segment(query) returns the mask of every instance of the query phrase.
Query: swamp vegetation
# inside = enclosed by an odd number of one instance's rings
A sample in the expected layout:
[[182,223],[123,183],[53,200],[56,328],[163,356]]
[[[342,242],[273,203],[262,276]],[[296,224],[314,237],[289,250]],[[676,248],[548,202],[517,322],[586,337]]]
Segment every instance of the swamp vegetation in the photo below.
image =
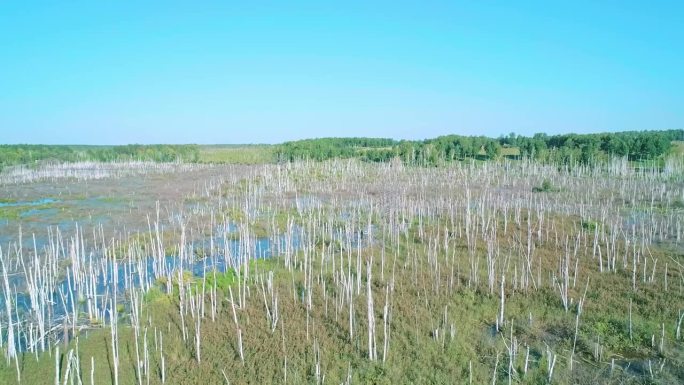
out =
[[[73,384],[412,383],[515,384],[671,384],[684,382],[684,343],[681,328],[684,318],[684,158],[670,157],[660,166],[634,168],[626,156],[591,165],[548,164],[532,160],[466,161],[426,167],[399,162],[375,163],[352,159],[241,166],[176,164],[157,167],[130,164],[136,179],[162,174],[179,180],[192,173],[201,175],[184,194],[122,214],[137,218],[126,233],[93,223],[61,230],[55,225],[37,239],[18,228],[9,243],[0,245],[0,343],[4,358],[0,363],[0,384]],[[79,169],[76,163],[45,171],[24,169],[23,177],[2,179],[16,188],[60,181],[77,184],[102,170],[99,166]],[[120,170],[98,177],[115,185],[129,175]]]

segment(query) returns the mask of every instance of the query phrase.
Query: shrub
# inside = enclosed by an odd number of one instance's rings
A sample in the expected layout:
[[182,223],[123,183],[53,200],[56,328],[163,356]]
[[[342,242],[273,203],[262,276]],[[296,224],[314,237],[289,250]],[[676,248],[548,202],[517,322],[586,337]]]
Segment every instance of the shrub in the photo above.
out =
[[533,192],[555,192],[559,190],[553,186],[551,182],[547,179],[544,179],[541,185],[542,186],[537,186],[533,187]]

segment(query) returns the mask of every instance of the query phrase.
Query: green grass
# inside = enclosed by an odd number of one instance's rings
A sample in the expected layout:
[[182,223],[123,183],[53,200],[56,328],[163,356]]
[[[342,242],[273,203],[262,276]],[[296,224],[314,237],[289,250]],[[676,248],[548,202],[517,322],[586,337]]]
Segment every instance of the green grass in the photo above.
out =
[[500,155],[503,157],[516,157],[521,155],[521,153],[519,147],[502,147],[500,151]]
[[246,164],[258,164],[273,163],[275,160],[274,146],[268,145],[213,145],[211,146],[200,146],[200,151],[199,162],[204,163]]
[[582,228],[586,230],[593,231],[597,229],[600,225],[598,222],[590,220],[583,220],[581,223]]
[[54,208],[62,208],[65,206],[57,202],[48,203],[37,205],[26,205],[10,206],[0,207],[0,219],[13,220],[19,220],[21,217],[21,215],[29,211],[36,211]]

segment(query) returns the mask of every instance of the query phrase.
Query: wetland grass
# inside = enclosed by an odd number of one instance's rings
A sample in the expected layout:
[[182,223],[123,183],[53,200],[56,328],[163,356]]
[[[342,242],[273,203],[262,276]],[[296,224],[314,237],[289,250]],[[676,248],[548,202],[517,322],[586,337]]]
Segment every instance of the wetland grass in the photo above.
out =
[[[195,207],[157,205],[156,212],[145,213],[148,230],[132,235],[106,237],[102,226],[87,230],[77,226],[71,233],[51,232],[43,247],[25,248],[22,241],[0,251],[4,279],[0,338],[6,359],[0,369],[0,383],[40,383],[40,379],[53,378],[55,382],[136,384],[173,383],[507,383],[673,383],[684,377],[681,330],[684,291],[682,211],[657,209],[681,202],[684,164],[670,161],[667,172],[647,169],[631,170],[618,161],[598,167],[561,168],[527,161],[465,162],[437,168],[401,167],[348,160],[253,166],[238,177],[226,171],[201,186],[190,201]],[[558,188],[543,195],[532,191],[547,177]],[[649,207],[636,217],[629,206]]]

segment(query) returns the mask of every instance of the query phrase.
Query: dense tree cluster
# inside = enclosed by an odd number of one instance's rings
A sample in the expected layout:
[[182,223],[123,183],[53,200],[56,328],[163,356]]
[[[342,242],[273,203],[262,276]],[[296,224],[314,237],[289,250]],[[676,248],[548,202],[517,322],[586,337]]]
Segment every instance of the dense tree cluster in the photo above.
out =
[[468,158],[493,159],[499,156],[501,148],[497,140],[481,136],[477,137],[473,137],[453,135],[448,135],[422,141],[409,142],[409,141],[402,142],[395,152],[404,162],[411,164],[424,164],[433,165],[445,161],[462,160]]
[[136,145],[114,146],[79,146],[57,145],[0,145],[0,169],[7,166],[22,164],[31,164],[42,161],[52,161],[67,162],[92,160],[101,161],[120,161],[137,160],[163,162],[169,162],[179,160],[193,162],[197,161],[199,157],[199,147],[195,145]]
[[328,138],[303,140],[283,143],[276,151],[279,161],[291,161],[300,159],[326,160],[324,159],[358,157],[367,161],[382,162],[397,158],[408,164],[435,165],[456,160],[473,159],[495,159],[502,156],[513,157],[523,157],[561,164],[569,164],[574,163],[589,164],[606,159],[612,156],[626,156],[631,160],[652,160],[664,155],[670,150],[672,140],[684,140],[684,130],[625,132],[593,134],[572,134],[556,135],[536,134],[530,138],[513,134],[495,139],[482,136],[470,136],[450,135],[418,141],[364,138]]
[[135,145],[130,145],[107,147],[91,149],[87,150],[88,158],[100,161],[141,160],[159,162],[168,162],[179,161],[196,162],[199,158],[199,146],[195,145]]
[[74,161],[80,160],[81,155],[68,146],[48,145],[0,145],[0,169],[7,166],[19,164],[29,164],[39,160]]
[[334,158],[345,158],[358,157],[367,161],[382,162],[398,157],[408,164],[437,164],[441,162],[460,159],[481,157],[486,158],[496,157],[500,151],[500,145],[498,140],[484,137],[471,137],[450,135],[421,141],[398,141],[382,138],[332,138],[310,139],[283,143],[276,151],[278,159],[282,161],[291,161],[299,159],[305,159],[322,160]]
[[334,158],[346,158],[355,157],[370,149],[387,148],[394,146],[397,142],[392,139],[382,138],[320,138],[286,142],[280,145],[276,151],[277,158],[282,161],[292,161],[300,159],[305,159],[322,160]]
[[670,150],[672,141],[684,139],[684,130],[667,130],[665,131],[636,131],[594,134],[574,134],[556,135],[536,134],[531,137],[518,136],[513,133],[499,139],[501,144],[506,146],[519,147],[521,156],[542,160],[566,164],[574,162],[587,164],[613,156],[626,156],[631,160],[652,160],[665,154]]

